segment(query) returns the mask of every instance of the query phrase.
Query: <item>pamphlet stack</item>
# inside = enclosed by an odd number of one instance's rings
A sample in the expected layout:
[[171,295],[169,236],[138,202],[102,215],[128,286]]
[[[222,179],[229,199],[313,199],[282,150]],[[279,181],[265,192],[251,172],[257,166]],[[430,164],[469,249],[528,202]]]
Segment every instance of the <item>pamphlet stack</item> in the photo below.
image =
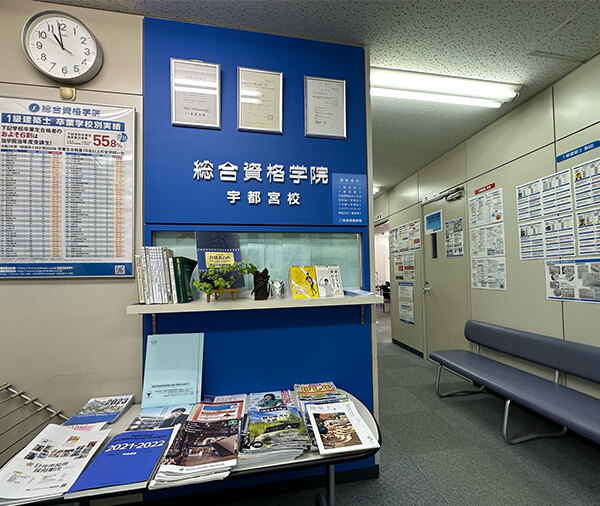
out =
[[284,463],[294,459],[303,453],[306,448],[310,446],[310,440],[307,429],[297,409],[293,404],[290,390],[284,390],[249,394],[248,402],[249,407],[245,430],[244,444],[237,468],[245,468]]

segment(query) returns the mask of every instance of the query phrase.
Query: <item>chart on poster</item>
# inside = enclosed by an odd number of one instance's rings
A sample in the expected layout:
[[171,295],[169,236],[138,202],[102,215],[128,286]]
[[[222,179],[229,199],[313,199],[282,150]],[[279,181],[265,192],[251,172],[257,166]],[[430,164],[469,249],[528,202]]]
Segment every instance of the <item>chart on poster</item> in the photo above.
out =
[[0,277],[132,276],[133,254],[134,108],[118,107],[7,98],[0,97]]

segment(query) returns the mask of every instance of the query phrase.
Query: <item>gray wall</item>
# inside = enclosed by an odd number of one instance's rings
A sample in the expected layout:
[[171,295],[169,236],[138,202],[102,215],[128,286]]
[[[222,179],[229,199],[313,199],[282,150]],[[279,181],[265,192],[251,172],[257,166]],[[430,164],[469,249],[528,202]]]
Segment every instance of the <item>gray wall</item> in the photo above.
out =
[[[600,148],[558,164],[554,163],[556,155],[600,138],[600,89],[597,84],[600,73],[600,57],[596,57],[529,101],[486,128],[376,199],[375,209],[389,209],[389,227],[393,228],[422,214],[419,202],[424,195],[449,189],[459,184],[465,184],[466,199],[474,195],[474,190],[490,183],[504,189],[504,200],[507,276],[507,291],[497,291],[472,289],[468,281],[466,292],[455,295],[468,303],[470,318],[513,327],[571,340],[600,346],[600,310],[596,304],[548,301],[545,297],[544,260],[520,261],[519,256],[515,186],[599,157]],[[415,284],[416,325],[411,326],[399,321],[397,292],[392,288],[392,338],[428,355],[422,288],[424,259],[422,250],[417,253],[417,280]],[[600,397],[600,389],[573,378],[568,378],[569,384]],[[545,375],[550,372],[504,357],[500,358]],[[459,260],[469,265],[468,231],[465,231],[465,257]]]
[[[141,369],[141,321],[139,317],[125,315],[125,307],[138,298],[135,279],[46,280],[0,280],[0,382],[7,381],[70,415],[92,396],[133,393],[139,397]],[[60,100],[58,85],[38,73],[27,60],[20,45],[21,29],[28,18],[39,11],[55,9],[71,13],[82,20],[97,36],[105,54],[104,67],[96,78],[78,88],[77,101],[98,104],[132,106],[136,108],[136,195],[142,194],[142,17],[26,0],[3,0],[0,4],[0,96]],[[138,196],[135,210],[136,250],[141,243],[141,200]]]

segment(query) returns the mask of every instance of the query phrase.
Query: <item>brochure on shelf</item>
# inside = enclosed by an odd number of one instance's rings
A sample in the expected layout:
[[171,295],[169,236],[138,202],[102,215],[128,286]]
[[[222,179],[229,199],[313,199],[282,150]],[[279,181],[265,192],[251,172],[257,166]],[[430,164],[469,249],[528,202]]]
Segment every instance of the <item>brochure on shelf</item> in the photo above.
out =
[[147,343],[142,396],[142,407],[194,404],[201,400],[201,392],[203,361],[204,333],[181,333],[179,334],[153,334],[148,336]]

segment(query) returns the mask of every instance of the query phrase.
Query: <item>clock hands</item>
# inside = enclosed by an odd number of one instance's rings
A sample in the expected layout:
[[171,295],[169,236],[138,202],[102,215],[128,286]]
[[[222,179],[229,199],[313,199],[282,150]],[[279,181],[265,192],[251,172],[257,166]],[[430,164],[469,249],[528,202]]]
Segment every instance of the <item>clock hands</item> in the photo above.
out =
[[62,35],[61,30],[60,23],[57,19],[58,34],[59,32],[60,40],[60,45],[63,50],[65,49],[64,47]]

